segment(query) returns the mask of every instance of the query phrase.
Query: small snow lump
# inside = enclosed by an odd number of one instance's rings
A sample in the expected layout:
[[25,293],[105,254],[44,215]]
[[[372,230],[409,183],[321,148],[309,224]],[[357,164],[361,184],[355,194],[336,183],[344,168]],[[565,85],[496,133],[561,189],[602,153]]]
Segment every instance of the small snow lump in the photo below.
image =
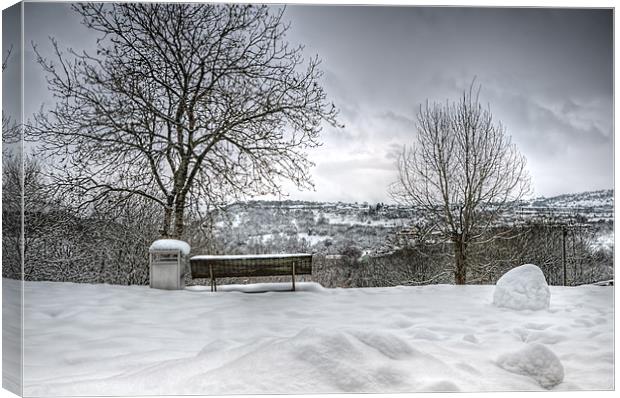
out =
[[538,384],[547,389],[554,387],[563,381],[564,375],[564,368],[558,357],[549,349],[543,345],[537,344],[530,344],[515,352],[505,354],[499,357],[496,362],[498,366],[510,372],[531,377],[538,382]]
[[549,308],[550,298],[550,291],[542,271],[536,265],[530,264],[526,264],[515,268],[505,273],[497,282],[494,290],[493,303],[495,306],[519,310],[540,310]]

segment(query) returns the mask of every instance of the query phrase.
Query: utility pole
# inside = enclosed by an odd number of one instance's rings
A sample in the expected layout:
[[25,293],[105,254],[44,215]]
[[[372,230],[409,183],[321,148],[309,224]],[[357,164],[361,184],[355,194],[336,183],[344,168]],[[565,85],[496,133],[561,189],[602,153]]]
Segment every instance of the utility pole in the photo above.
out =
[[566,255],[566,243],[567,231],[566,226],[562,226],[562,252],[563,274],[563,286],[567,286],[567,274]]
[[577,261],[578,263],[576,252],[576,246],[575,248],[576,242],[575,243],[576,237],[576,232],[579,232],[579,226],[576,226],[572,231],[572,250],[573,276],[573,285],[577,285]]

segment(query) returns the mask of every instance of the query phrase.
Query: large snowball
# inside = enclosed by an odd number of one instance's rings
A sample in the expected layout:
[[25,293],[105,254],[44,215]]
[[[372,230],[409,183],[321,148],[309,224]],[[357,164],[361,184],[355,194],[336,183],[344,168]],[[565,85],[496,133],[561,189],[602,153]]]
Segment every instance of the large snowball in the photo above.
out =
[[550,301],[550,291],[542,271],[536,265],[530,264],[526,264],[510,270],[506,273],[497,281],[493,298],[493,304],[499,307],[503,307],[518,310],[535,310],[548,309]]
[[564,377],[564,369],[558,357],[548,348],[540,344],[531,344],[518,351],[500,356],[497,361],[498,366],[510,372],[528,376],[534,379],[543,387],[548,389],[553,387],[562,382]]

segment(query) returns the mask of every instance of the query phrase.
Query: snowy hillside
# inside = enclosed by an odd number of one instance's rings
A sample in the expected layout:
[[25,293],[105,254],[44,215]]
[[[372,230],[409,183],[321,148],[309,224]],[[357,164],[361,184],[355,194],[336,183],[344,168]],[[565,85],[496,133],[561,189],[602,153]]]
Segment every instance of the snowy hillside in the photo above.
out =
[[613,209],[614,199],[614,190],[600,190],[573,194],[566,194],[548,198],[542,197],[534,199],[528,202],[533,206],[559,207],[572,208],[586,208]]
[[[424,221],[422,214],[414,208],[400,205],[379,203],[310,202],[286,200],[282,201],[251,201],[234,203],[216,217],[214,236],[228,246],[223,252],[238,251],[242,253],[278,251],[300,251],[338,253],[353,243],[364,252],[388,253],[392,250],[390,242],[402,232],[406,233]],[[604,242],[613,241],[613,189],[545,198],[538,198],[523,202],[514,208],[514,212],[505,214],[498,225],[520,225],[532,220],[548,220],[574,222],[588,225],[598,241]],[[609,247],[604,243],[595,243],[592,248]]]
[[[492,306],[493,286],[435,286],[352,289],[324,289],[312,282],[299,285],[301,291],[248,294],[238,292],[162,291],[139,287],[41,282],[25,282],[25,311],[24,394],[30,396],[192,394],[362,392],[542,390],[547,371],[524,371],[524,366],[545,364],[548,358],[560,358],[551,370],[564,378],[553,390],[613,389],[613,287],[584,286],[571,288],[551,287],[550,309],[535,311],[518,311]],[[4,288],[17,295],[17,284],[5,279]]]

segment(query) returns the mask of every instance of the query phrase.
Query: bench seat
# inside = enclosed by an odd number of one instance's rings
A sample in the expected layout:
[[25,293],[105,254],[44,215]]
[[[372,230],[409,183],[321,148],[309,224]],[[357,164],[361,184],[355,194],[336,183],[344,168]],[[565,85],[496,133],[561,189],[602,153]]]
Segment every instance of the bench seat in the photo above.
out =
[[297,253],[295,254],[272,254],[250,255],[200,255],[191,257],[190,262],[192,278],[207,278],[211,280],[211,291],[217,291],[216,279],[224,277],[244,277],[275,276],[292,275],[292,290],[295,291],[295,276],[301,274],[312,274],[312,255],[305,253]]

